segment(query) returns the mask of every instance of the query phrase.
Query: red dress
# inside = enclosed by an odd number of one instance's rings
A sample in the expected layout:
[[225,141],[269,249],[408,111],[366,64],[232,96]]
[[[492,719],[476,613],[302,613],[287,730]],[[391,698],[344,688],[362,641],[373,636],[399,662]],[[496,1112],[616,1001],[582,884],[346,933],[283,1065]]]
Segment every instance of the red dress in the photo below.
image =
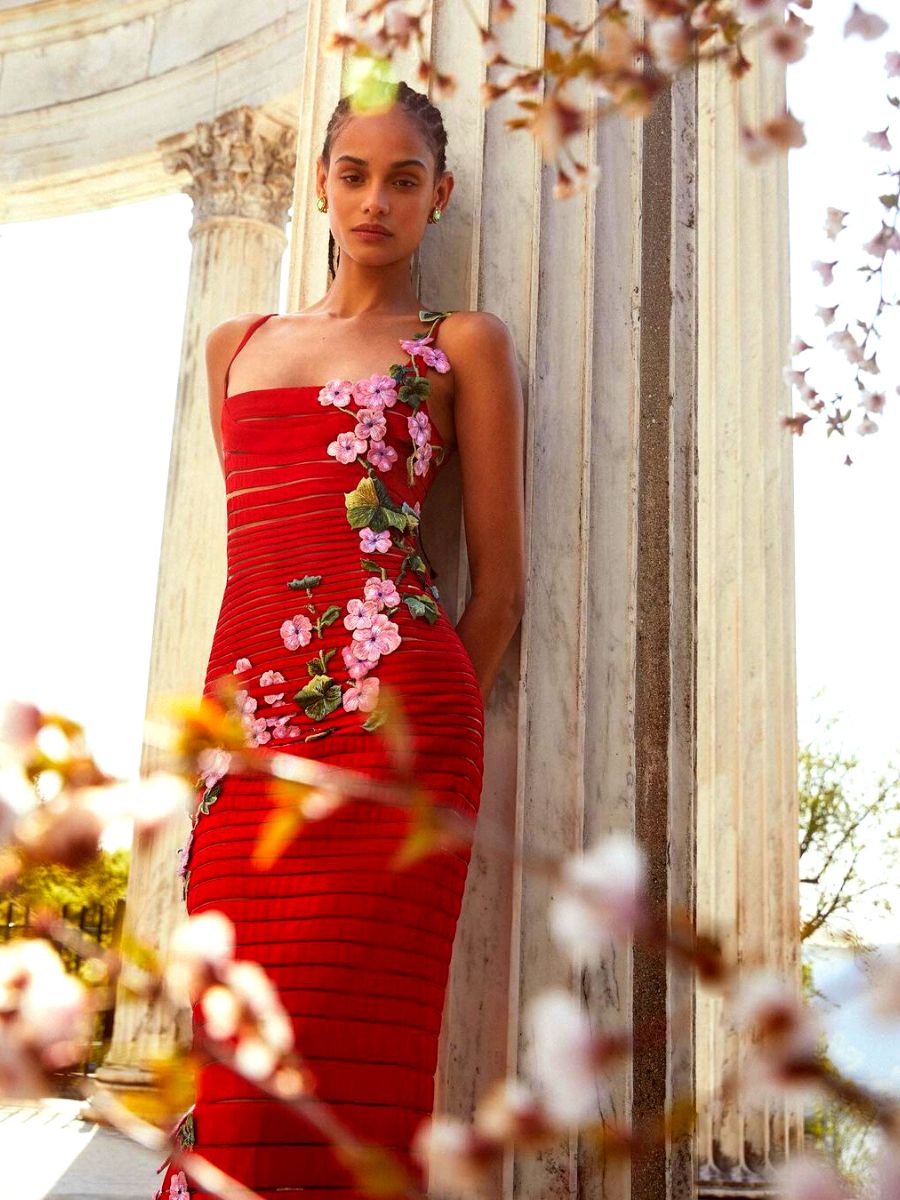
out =
[[[430,340],[420,348],[403,338],[407,361],[363,380],[255,389],[226,396],[222,424],[227,500],[227,580],[211,650],[204,694],[222,674],[236,673],[249,744],[272,747],[389,779],[393,775],[384,740],[371,724],[380,686],[400,697],[412,730],[417,778],[435,800],[475,821],[482,787],[484,706],[473,664],[442,604],[418,535],[418,509],[446,458],[440,435],[430,422],[424,385],[398,396],[402,384],[450,366],[432,339],[443,313],[419,312]],[[270,803],[262,777],[211,774],[182,859],[187,912],[220,909],[235,924],[237,957],[255,960],[266,969],[291,1017],[298,1050],[317,1080],[316,1093],[354,1133],[393,1149],[421,1187],[426,1182],[408,1148],[417,1126],[432,1111],[437,1049],[451,954],[470,859],[470,848],[442,849],[399,871],[386,865],[410,828],[405,809],[356,798],[326,817],[309,821],[270,870],[254,869],[249,860]],[[209,1064],[200,1073],[191,1119],[195,1150],[268,1200],[356,1200],[361,1194],[320,1133],[224,1066]],[[165,1163],[159,1196],[207,1200],[208,1195]],[[250,325],[237,352],[270,314]]]

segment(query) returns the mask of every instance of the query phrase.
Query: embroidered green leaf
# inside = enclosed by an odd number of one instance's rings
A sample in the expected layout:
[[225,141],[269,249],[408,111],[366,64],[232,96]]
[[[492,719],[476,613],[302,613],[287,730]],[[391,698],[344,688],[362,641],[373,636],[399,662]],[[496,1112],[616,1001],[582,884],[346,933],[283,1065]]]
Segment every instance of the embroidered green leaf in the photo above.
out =
[[431,310],[421,309],[418,314],[419,320],[424,323],[430,322],[440,317],[445,317],[450,315],[456,310]]
[[386,578],[386,568],[372,559],[364,558],[360,560],[361,566],[368,570],[380,573],[382,579]]
[[323,675],[327,673],[327,664],[330,659],[337,651],[333,648],[327,650],[323,649],[317,656],[307,662],[307,668],[308,672],[311,677],[319,674]]
[[376,534],[392,526],[402,531],[409,527],[409,519],[390,497],[381,480],[366,476],[353,491],[344,494],[348,520],[352,528],[357,529],[369,526]]
[[337,708],[341,703],[341,689],[328,674],[315,674],[307,685],[295,694],[294,699],[297,704],[301,706],[310,718],[318,721],[323,719]]
[[195,1144],[195,1129],[194,1125],[193,1114],[189,1113],[185,1118],[179,1130],[179,1139],[182,1148],[192,1148]]
[[372,731],[378,728],[384,723],[387,718],[387,714],[382,710],[376,708],[361,726],[362,730]]
[[336,605],[330,605],[316,622],[315,626],[317,634],[321,636],[322,629],[333,623],[340,615],[341,611],[340,607]]
[[419,525],[419,518],[414,508],[404,500],[401,505],[401,511],[406,515],[409,529],[413,530]]
[[222,790],[222,781],[220,780],[205,792],[198,808],[198,813],[208,814],[210,805],[215,802]]
[[425,617],[431,625],[438,619],[439,613],[433,597],[421,593],[419,594],[408,594],[403,598],[412,616],[417,618]]
[[407,380],[400,385],[397,392],[397,397],[400,402],[410,405],[415,411],[430,392],[430,380],[423,375]]
[[317,740],[325,737],[335,732],[335,727],[332,726],[325,729],[306,735],[303,740],[308,741]]
[[287,587],[293,590],[309,589],[320,583],[323,577],[322,575],[306,575],[301,578],[291,580],[287,583]]

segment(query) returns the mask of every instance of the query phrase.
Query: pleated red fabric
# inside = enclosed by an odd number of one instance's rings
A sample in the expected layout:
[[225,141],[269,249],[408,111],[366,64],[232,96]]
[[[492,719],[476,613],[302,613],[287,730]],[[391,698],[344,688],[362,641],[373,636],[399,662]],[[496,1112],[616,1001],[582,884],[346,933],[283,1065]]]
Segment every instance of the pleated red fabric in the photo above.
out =
[[[380,688],[390,687],[401,699],[410,725],[418,780],[442,804],[475,822],[482,788],[484,707],[473,663],[443,606],[418,534],[419,507],[448,456],[420,391],[401,401],[399,384],[450,367],[433,338],[443,312],[418,314],[431,327],[421,347],[404,338],[407,361],[362,380],[255,389],[226,396],[222,418],[227,504],[227,579],[208,664],[205,695],[222,674],[237,674],[248,742],[391,779],[392,765],[372,717]],[[402,870],[387,865],[411,827],[404,808],[358,799],[305,826],[270,870],[254,869],[250,857],[271,804],[264,778],[225,773],[196,819],[182,861],[187,912],[219,909],[235,924],[237,957],[255,960],[269,973],[292,1020],[297,1047],[317,1080],[316,1093],[355,1134],[393,1149],[421,1187],[427,1181],[408,1148],[419,1124],[432,1112],[438,1041],[452,950],[471,855],[467,845],[435,852]],[[350,1175],[312,1124],[294,1116],[227,1067],[211,1064],[201,1070],[192,1115],[195,1149],[267,1200],[361,1200]],[[158,1195],[167,1200],[207,1200],[208,1194],[167,1164]],[[252,323],[234,354],[240,350],[269,314]]]

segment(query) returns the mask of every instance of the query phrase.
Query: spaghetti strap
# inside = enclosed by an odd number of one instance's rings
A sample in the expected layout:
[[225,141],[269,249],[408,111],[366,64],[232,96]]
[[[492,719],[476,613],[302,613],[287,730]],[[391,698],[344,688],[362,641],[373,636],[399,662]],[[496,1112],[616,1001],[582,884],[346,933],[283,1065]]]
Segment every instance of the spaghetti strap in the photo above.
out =
[[226,369],[223,388],[223,398],[227,399],[229,375],[232,364],[239,353],[256,329],[271,317],[278,314],[273,313],[269,313],[252,322],[243,335],[237,347],[233,353]]

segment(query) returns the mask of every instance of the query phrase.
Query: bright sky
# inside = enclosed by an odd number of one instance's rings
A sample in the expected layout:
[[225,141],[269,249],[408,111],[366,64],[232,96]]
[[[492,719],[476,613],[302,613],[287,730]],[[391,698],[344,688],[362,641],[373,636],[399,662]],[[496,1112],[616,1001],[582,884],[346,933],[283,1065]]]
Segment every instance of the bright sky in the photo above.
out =
[[[98,758],[107,769],[126,776],[136,774],[145,702],[165,489],[190,254],[190,200],[179,195],[72,217],[0,227],[0,325],[3,331],[0,425],[0,553],[7,581],[0,600],[3,691],[63,710],[85,723]],[[799,715],[801,739],[815,735],[815,719],[837,715],[835,739],[848,752],[857,751],[872,775],[883,769],[900,744],[895,682],[900,676],[900,641],[894,621],[900,578],[891,517],[900,510],[897,338],[894,352],[881,355],[890,394],[881,432],[869,438],[827,439],[818,427],[794,441],[796,515]],[[827,293],[809,267],[812,259],[833,256],[821,226],[829,203],[862,215],[865,238],[878,230],[878,171],[888,159],[860,142],[864,130],[883,128],[889,116],[882,65],[885,51],[898,45],[890,34],[871,44],[839,35],[851,0],[836,0],[820,7],[807,58],[789,70],[789,106],[805,123],[808,146],[790,153],[793,330],[812,342],[822,338],[814,306],[853,296],[855,261]],[[867,7],[888,16],[890,0],[871,0]],[[897,940],[886,925],[870,935]],[[813,381],[827,392],[830,383],[819,375]],[[855,465],[841,465],[848,451]]]

